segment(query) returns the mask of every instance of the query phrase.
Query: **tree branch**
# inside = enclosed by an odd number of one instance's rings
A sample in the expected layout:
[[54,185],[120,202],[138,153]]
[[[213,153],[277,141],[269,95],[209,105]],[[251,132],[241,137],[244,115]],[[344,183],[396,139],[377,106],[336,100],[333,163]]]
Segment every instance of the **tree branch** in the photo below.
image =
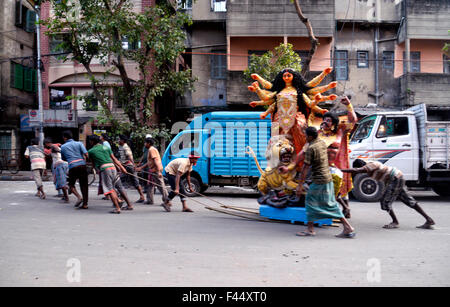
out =
[[299,18],[305,25],[307,29],[309,38],[311,43],[311,48],[302,68],[302,75],[304,76],[308,73],[310,69],[309,68],[312,57],[316,51],[319,44],[319,40],[315,37],[311,24],[308,18],[305,17],[303,13],[300,5],[298,0],[293,0],[296,11]]

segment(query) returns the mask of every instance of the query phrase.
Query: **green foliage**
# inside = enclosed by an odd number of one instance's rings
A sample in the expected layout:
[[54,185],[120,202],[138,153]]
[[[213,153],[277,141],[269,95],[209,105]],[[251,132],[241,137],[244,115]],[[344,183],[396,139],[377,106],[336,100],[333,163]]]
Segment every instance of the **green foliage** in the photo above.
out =
[[[443,49],[442,47],[442,51],[446,54],[446,56],[450,57],[450,45],[449,43],[445,43]],[[448,32],[450,35],[450,30]]]
[[271,81],[274,79],[278,72],[285,68],[291,68],[300,72],[302,68],[301,63],[301,59],[299,55],[293,50],[293,45],[288,43],[289,44],[281,44],[272,51],[267,52],[261,56],[253,55],[250,56],[250,62],[248,68],[244,70],[244,82],[247,83],[254,81],[251,78],[251,74],[255,73],[259,75],[266,80]]

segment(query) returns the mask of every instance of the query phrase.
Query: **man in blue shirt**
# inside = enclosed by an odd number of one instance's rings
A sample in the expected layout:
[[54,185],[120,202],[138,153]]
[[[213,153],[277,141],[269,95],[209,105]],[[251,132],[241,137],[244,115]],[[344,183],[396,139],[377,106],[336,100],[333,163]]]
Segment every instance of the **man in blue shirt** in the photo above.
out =
[[[81,209],[88,209],[88,175],[86,166],[87,152],[85,146],[81,142],[73,141],[73,136],[71,131],[67,130],[68,131],[63,132],[63,139],[65,143],[61,147],[61,151],[62,159],[68,162],[69,170],[69,180],[68,178],[69,191],[75,195],[78,199],[74,207],[78,207]],[[79,181],[82,197],[82,198],[75,188],[75,184],[78,179]],[[84,204],[80,207],[79,207],[81,203]]]

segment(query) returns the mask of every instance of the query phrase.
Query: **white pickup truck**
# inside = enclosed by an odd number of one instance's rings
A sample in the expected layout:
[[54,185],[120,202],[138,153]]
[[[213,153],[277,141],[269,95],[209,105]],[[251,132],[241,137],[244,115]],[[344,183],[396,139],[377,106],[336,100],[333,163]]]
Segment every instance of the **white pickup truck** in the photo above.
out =
[[[351,167],[356,159],[362,159],[366,161],[377,161],[400,169],[404,175],[408,187],[430,187],[441,196],[450,196],[450,107],[433,107],[421,104],[402,111],[382,112],[372,114],[365,117],[359,121],[350,141],[350,151],[349,155]],[[379,200],[383,193],[384,185],[372,179],[365,174],[357,174],[353,179],[354,186],[352,193],[357,200],[370,202]]]

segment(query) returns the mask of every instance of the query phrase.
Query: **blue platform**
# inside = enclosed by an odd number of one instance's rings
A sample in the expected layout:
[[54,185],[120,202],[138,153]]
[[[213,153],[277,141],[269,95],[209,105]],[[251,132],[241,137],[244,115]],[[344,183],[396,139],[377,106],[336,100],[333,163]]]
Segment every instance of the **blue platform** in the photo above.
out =
[[[292,223],[298,222],[307,223],[306,212],[304,207],[288,207],[281,209],[276,208],[266,205],[260,205],[259,213],[260,211],[260,216],[265,217],[270,219],[290,221]],[[328,226],[333,223],[332,219],[323,219],[315,221],[315,224],[319,226]]]

